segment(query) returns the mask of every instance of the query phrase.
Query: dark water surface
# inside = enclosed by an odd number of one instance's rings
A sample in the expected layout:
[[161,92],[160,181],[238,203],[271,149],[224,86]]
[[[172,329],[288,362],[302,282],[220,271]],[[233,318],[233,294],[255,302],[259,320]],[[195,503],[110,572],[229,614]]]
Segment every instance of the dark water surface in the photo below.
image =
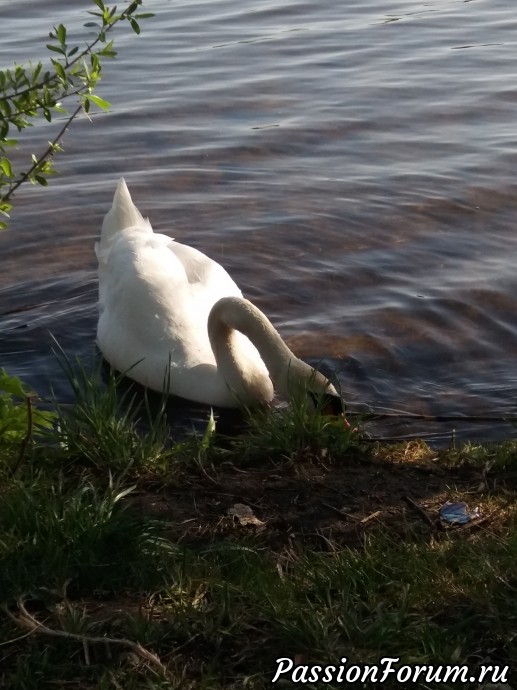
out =
[[[92,247],[120,176],[125,175],[135,201],[156,229],[198,248],[225,266],[249,298],[268,314],[295,353],[312,361],[322,360],[337,374],[352,408],[441,415],[517,416],[517,231],[517,17],[514,0],[374,0],[305,2],[301,0],[217,0],[178,2],[155,0],[145,4],[157,17],[143,22],[140,38],[125,30],[115,37],[120,57],[106,66],[100,94],[112,102],[112,112],[74,123],[56,164],[61,173],[47,189],[27,187],[18,193],[10,230],[0,235],[0,363],[46,396],[51,386],[65,400],[71,391],[52,353],[51,332],[69,354],[85,356],[93,351],[96,321],[96,265]],[[64,22],[79,41],[86,37],[87,2],[66,5],[55,0],[20,1],[0,6],[0,66],[38,58],[51,25]],[[512,425],[495,422],[411,421],[377,425],[376,434],[418,434],[443,443],[455,428],[465,438],[501,438],[514,433]],[[29,131],[31,140],[43,146],[53,132],[38,126]]]

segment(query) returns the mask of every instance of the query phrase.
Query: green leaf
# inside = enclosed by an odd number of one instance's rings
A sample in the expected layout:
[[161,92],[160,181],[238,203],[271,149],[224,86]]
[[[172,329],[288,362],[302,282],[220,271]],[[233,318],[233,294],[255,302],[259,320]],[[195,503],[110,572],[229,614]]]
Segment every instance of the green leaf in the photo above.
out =
[[133,18],[129,18],[129,21],[132,28],[134,32],[138,35],[141,33],[141,30],[139,25],[137,21]]
[[110,40],[98,53],[99,56],[111,58],[116,56],[117,52],[113,49],[113,40]]
[[0,168],[4,173],[6,176],[11,178],[14,177],[14,173],[10,162],[9,159],[4,157],[0,159]]
[[63,66],[58,60],[53,60],[51,61],[57,74],[64,83],[65,85],[68,80],[67,75]]
[[104,50],[103,48],[103,50],[99,52],[99,55],[110,59],[115,58],[117,55],[117,51],[111,50]]
[[100,72],[101,68],[101,64],[98,56],[96,53],[92,53],[90,63],[91,61],[92,72],[91,76],[88,78],[97,78],[97,76]]
[[134,0],[128,8],[127,7],[126,14],[128,15],[133,14],[138,8],[141,4],[141,0]]
[[35,68],[34,69],[32,75],[32,83],[35,84],[42,69],[42,62],[39,62]]
[[12,109],[8,99],[6,98],[2,98],[4,99],[0,99],[0,111],[4,116],[8,117],[12,114]]
[[12,208],[12,204],[8,202],[4,202],[0,201],[0,214],[5,217],[9,218],[9,212]]
[[61,23],[57,28],[56,30],[57,38],[59,42],[62,46],[64,46],[66,42],[66,35],[67,31],[65,26]]
[[[27,435],[29,415],[27,400],[33,398],[34,394],[27,390],[24,384],[16,377],[8,375],[2,367],[0,373],[0,438],[18,441]],[[56,413],[39,410],[31,405],[32,417],[32,424],[36,433],[41,433],[44,428],[49,429],[53,427],[53,421],[56,417]],[[6,225],[0,223],[0,229]],[[14,400],[18,398],[20,401]]]
[[21,380],[16,377],[9,375],[4,368],[0,368],[0,390],[11,395],[21,398],[25,398],[27,394],[25,387],[21,381]]
[[46,48],[51,51],[64,55],[66,54],[63,48],[58,46],[55,46],[51,44],[46,44]]
[[90,101],[91,101],[100,108],[104,111],[108,110],[111,106],[111,104],[107,101],[94,94],[90,94],[88,97]]
[[104,25],[108,26],[115,22],[116,21],[112,18],[116,10],[116,6],[115,8],[110,10],[110,8],[105,7],[102,18],[103,20]]

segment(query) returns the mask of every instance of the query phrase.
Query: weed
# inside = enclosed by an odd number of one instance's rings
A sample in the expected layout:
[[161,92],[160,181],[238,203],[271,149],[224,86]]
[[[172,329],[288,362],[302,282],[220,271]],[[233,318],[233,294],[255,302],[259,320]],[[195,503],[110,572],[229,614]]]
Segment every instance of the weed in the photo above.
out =
[[134,487],[121,488],[112,483],[102,489],[83,477],[77,482],[67,482],[63,477],[49,481],[40,476],[29,483],[15,482],[3,487],[0,503],[0,523],[3,529],[0,544],[0,601],[6,601],[29,592],[41,597],[43,590],[60,591],[69,580],[75,592],[86,588],[106,591],[131,583],[136,586],[142,583],[158,582],[167,557],[173,547],[159,535],[163,528],[160,524],[135,515],[124,500]]
[[54,400],[57,417],[57,437],[61,446],[69,457],[79,458],[101,468],[109,468],[116,472],[145,467],[166,470],[171,456],[168,440],[168,429],[163,404],[156,412],[152,412],[146,396],[140,401],[130,387],[121,394],[119,384],[122,377],[109,370],[106,382],[102,381],[101,363],[96,364],[92,371],[87,371],[78,358],[73,365],[63,352],[58,357],[73,391],[76,402],[70,407],[65,407]]
[[293,397],[289,404],[278,407],[268,407],[248,410],[246,430],[233,442],[233,451],[236,455],[248,460],[267,457],[274,459],[287,458],[295,460],[298,455],[311,455],[322,460],[332,461],[355,455],[363,454],[363,437],[358,426],[350,426],[343,416],[324,415],[325,400],[323,396],[315,402],[307,393]]

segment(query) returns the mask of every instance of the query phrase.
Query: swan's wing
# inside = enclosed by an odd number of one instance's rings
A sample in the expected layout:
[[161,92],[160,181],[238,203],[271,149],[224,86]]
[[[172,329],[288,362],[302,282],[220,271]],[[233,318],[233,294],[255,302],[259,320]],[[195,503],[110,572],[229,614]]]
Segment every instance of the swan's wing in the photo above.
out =
[[223,296],[241,296],[241,292],[236,284],[224,268],[219,264],[201,252],[194,248],[177,242],[172,242],[168,247],[180,261],[183,267],[185,275],[185,279],[193,292],[202,290],[209,291],[213,294],[213,303]]
[[110,313],[119,320],[119,328],[123,324],[125,329],[150,347],[152,341],[170,345],[184,351],[200,352],[211,361],[212,357],[207,334],[208,315],[214,303],[222,296],[241,294],[235,283],[221,266],[193,248],[177,243],[164,234],[143,234],[136,228],[129,228],[117,233],[109,252],[106,265],[99,264],[99,298],[101,309]]
[[[106,258],[100,247],[99,282],[100,315],[97,334],[99,345],[105,357],[118,369],[124,371],[143,359],[132,371],[131,377],[160,390],[163,383],[163,371],[169,361],[173,379],[198,366],[215,367],[215,360],[208,337],[207,328],[208,315],[215,302],[224,296],[241,296],[241,292],[224,268],[197,250],[174,241],[164,234],[141,233],[140,228],[128,228],[118,232]],[[240,348],[260,367],[264,368],[258,352],[247,338],[239,333]],[[173,390],[187,397],[186,392],[177,390],[173,382]]]
[[[183,290],[184,304],[188,304],[190,319],[184,319],[185,333],[192,344],[202,342],[204,355],[210,362],[214,359],[208,339],[207,326],[209,314],[214,304],[222,297],[234,296],[242,297],[242,292],[224,268],[201,252],[187,245],[173,242],[169,247],[181,262],[185,273],[186,283]],[[236,332],[234,338],[238,344],[239,354],[243,361],[247,361],[249,366],[254,366],[267,377],[268,373],[257,349],[243,333]]]

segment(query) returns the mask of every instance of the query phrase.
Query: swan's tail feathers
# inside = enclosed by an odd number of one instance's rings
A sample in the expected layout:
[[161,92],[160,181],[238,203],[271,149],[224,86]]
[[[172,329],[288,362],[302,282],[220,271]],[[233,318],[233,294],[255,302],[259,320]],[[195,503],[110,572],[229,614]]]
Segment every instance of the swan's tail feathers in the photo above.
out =
[[120,178],[114,197],[112,207],[103,220],[101,238],[99,250],[104,251],[109,250],[112,240],[117,232],[126,228],[136,226],[148,231],[152,231],[149,221],[143,217],[138,209],[133,203],[124,178]]

